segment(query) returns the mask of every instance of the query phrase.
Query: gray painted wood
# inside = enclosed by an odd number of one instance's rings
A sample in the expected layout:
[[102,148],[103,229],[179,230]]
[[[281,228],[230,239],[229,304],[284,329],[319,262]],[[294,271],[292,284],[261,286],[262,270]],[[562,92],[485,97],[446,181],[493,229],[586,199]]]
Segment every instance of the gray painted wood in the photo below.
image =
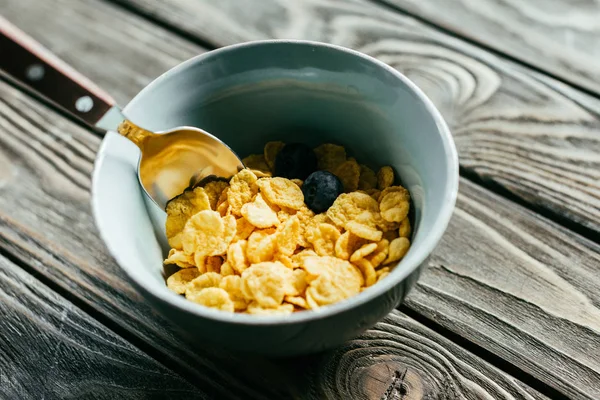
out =
[[[299,2],[276,0],[245,0],[243,8],[238,1],[182,0],[117,0],[187,32],[220,46],[254,39],[277,38],[297,38],[326,41],[354,48],[379,58],[403,72],[422,88],[439,108],[453,131],[464,170],[508,191],[527,203],[587,228],[596,234],[600,232],[600,101],[547,77],[495,56],[474,46],[430,28],[415,20],[363,0],[314,0]],[[103,2],[60,0],[7,0],[3,14],[112,94],[122,105],[146,84],[172,66],[206,50],[159,27]],[[53,19],[45,15],[61,15]]]
[[[0,197],[0,229],[1,247],[29,263],[69,292],[77,292],[80,300],[95,311],[103,303],[102,313],[117,322],[119,328],[154,346],[160,354],[172,355],[182,370],[189,371],[198,382],[213,390],[225,390],[216,382],[236,376],[240,362],[208,351],[189,352],[177,341],[178,336],[159,319],[143,319],[151,312],[127,284],[113,262],[107,256],[94,231],[87,205],[91,164],[98,141],[32,103],[16,95],[3,109],[8,113],[3,123],[12,134],[5,137],[0,156],[0,187],[4,181],[11,197]],[[504,268],[503,257],[478,242],[498,246],[496,228],[486,228],[486,224],[457,212],[447,237],[434,258],[440,266],[459,268],[469,293],[452,292],[455,279],[438,282],[438,277],[427,272],[409,304],[437,321],[492,351],[538,378],[575,397],[594,396],[589,386],[599,382],[598,364],[584,347],[598,342],[598,332],[577,321],[571,325],[562,325],[560,334],[533,329],[551,315],[565,315],[560,306],[544,298],[547,288],[553,289],[557,281],[531,285],[531,293],[521,300],[515,287],[521,287],[523,273],[514,275],[524,265],[525,271],[535,277],[536,271],[560,271],[559,277],[569,278],[572,273],[578,277],[572,284],[559,286],[561,290],[576,299],[579,291],[597,306],[597,284],[590,277],[597,273],[597,247],[494,195],[463,182],[461,198],[477,202],[484,196],[482,207],[499,208],[509,223],[515,223],[518,230],[527,228],[534,238],[540,228],[548,247],[565,245],[580,260],[570,269],[565,268],[561,261],[552,263],[553,253],[536,255],[537,248],[529,245],[528,240],[518,241],[508,254],[512,254],[511,269]],[[84,17],[93,5],[95,25],[109,26],[114,21],[120,21],[113,28],[156,35],[144,43],[152,43],[152,52],[144,52],[108,29],[93,28],[94,36],[86,38],[80,29],[77,41],[90,71],[80,68],[77,54],[62,50],[60,55],[88,75],[93,71],[95,81],[108,88],[117,73],[123,98],[136,92],[148,77],[126,66],[131,61],[142,71],[159,74],[171,59],[162,53],[172,54],[179,47],[202,50],[163,30],[102,2],[46,2],[63,13],[60,22],[26,15],[24,8],[11,0],[5,14],[16,22],[31,23],[30,32],[53,49],[70,48],[63,26],[78,26],[82,29],[92,23]],[[281,386],[291,388],[304,387],[287,381],[279,366],[264,373],[259,367],[248,370],[250,377],[243,381],[240,393],[256,395],[248,387],[271,378]],[[233,33],[249,31],[226,22],[222,40],[230,40]],[[104,64],[110,54],[119,55],[114,72]],[[520,304],[532,301],[525,315],[514,315]],[[38,141],[29,146],[21,140],[23,130]],[[211,380],[215,363],[228,373]],[[25,118],[14,115],[24,106],[32,110]],[[482,266],[489,266],[485,281],[478,275]],[[91,50],[96,42],[106,44],[102,51]],[[477,232],[476,240],[465,240],[468,232]],[[50,137],[40,128],[50,122]],[[581,112],[582,108],[571,103],[568,110]],[[513,232],[506,232],[504,239],[512,240]],[[274,393],[280,393],[276,383],[270,386]],[[450,238],[462,239],[460,248]],[[211,7],[205,6],[203,12],[212,15]],[[579,338],[579,332],[587,333],[582,342]],[[265,20],[254,29],[264,29]],[[66,151],[62,148],[68,142],[73,143]],[[547,90],[547,96],[561,96]],[[466,254],[462,259],[456,259],[456,254]],[[433,263],[433,272],[441,270]],[[565,344],[564,336],[573,339]],[[221,366],[223,357],[228,362]]]
[[575,1],[563,0],[480,0],[476,1],[464,0],[381,0],[401,10],[420,17],[443,28],[516,58],[567,81],[600,94],[600,43],[597,39],[600,35],[600,2],[596,0]]
[[[352,388],[365,388],[365,398],[380,398],[389,389],[391,394],[403,384],[394,371],[407,374],[403,385],[413,398],[422,398],[419,394],[442,398],[450,393],[462,393],[468,398],[477,398],[485,393],[495,398],[514,399],[545,398],[531,388],[400,313],[395,312],[374,328],[336,352],[305,358],[280,361],[241,356],[210,348],[187,338],[155,313],[130,285],[124,274],[106,252],[95,230],[89,207],[89,172],[92,167],[93,153],[99,145],[98,138],[0,81],[0,126],[4,133],[0,138],[0,251],[9,254],[47,280],[60,292],[64,293],[93,317],[106,324],[157,359],[168,364],[213,398],[347,398],[349,387],[337,385],[342,376]],[[347,360],[358,355],[354,349],[362,346],[360,359],[348,366]],[[372,347],[374,359],[367,356]]]
[[203,392],[163,366],[99,323],[4,257],[0,257],[0,398],[7,399],[143,399],[152,398],[175,399],[196,399],[207,398]]

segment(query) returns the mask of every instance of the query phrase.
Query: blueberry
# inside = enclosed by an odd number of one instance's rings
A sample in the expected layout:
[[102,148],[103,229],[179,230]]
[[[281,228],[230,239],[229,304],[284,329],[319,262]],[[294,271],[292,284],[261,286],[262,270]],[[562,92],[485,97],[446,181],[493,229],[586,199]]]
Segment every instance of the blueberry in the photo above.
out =
[[305,203],[310,209],[316,213],[321,213],[327,210],[341,193],[343,193],[343,185],[337,176],[327,171],[315,171],[307,177],[302,186],[302,191],[304,195],[304,199]]
[[291,143],[285,145],[276,156],[274,170],[274,175],[290,179],[300,179],[304,180],[307,176],[317,169],[317,161],[316,156],[313,150],[305,144],[297,143]]

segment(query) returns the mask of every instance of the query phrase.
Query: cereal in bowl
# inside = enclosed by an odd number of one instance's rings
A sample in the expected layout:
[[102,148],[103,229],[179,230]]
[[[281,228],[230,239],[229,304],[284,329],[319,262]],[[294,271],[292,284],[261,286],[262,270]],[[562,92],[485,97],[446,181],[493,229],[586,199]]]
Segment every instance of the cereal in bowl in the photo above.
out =
[[251,155],[243,159],[245,168],[229,180],[209,179],[192,186],[167,203],[166,233],[171,249],[164,264],[174,264],[181,268],[166,280],[167,287],[191,301],[221,311],[262,315],[288,314],[303,310],[314,310],[349,298],[385,278],[409,250],[411,229],[409,218],[410,196],[406,189],[395,184],[396,178],[392,167],[384,166],[377,172],[347,156],[345,148],[335,144],[326,143],[312,149],[305,145],[270,142],[265,145],[263,154]]

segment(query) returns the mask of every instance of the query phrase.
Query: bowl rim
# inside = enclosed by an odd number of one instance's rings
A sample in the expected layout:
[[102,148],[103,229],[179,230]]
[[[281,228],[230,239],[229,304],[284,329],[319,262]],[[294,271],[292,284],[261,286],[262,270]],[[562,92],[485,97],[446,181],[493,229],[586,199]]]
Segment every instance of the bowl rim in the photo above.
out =
[[321,319],[345,312],[362,305],[385,293],[401,283],[424,262],[436,247],[447,228],[454,210],[458,193],[459,179],[459,162],[456,147],[451,133],[440,112],[420,88],[402,73],[385,63],[373,57],[355,50],[334,44],[308,40],[284,39],[270,39],[249,41],[226,46],[197,55],[177,65],[163,73],[138,92],[123,109],[124,113],[144,98],[147,92],[151,91],[172,75],[181,73],[195,65],[211,58],[242,48],[278,44],[288,44],[326,48],[358,57],[390,73],[402,82],[423,104],[434,120],[442,142],[447,167],[446,186],[444,190],[445,199],[436,224],[422,244],[408,253],[406,257],[392,271],[387,278],[368,288],[362,292],[343,301],[326,306],[318,310],[307,310],[285,315],[251,315],[239,313],[228,313],[198,305],[174,293],[148,286],[137,277],[137,272],[126,265],[107,239],[107,233],[102,230],[96,193],[98,179],[104,159],[106,136],[97,154],[92,177],[91,201],[93,214],[99,234],[108,250],[119,266],[138,288],[157,299],[181,310],[199,317],[239,325],[288,325]]

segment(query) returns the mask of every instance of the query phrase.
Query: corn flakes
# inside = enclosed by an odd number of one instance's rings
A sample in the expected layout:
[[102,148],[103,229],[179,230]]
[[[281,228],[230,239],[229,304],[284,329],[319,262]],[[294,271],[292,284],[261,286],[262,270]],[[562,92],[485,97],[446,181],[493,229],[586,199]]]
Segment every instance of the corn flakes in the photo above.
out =
[[226,291],[217,287],[209,287],[196,292],[186,294],[186,298],[194,302],[204,306],[228,312],[234,312],[234,304]]
[[323,144],[313,149],[317,157],[318,169],[322,170],[326,170],[332,173],[337,169],[337,167],[346,161],[346,151],[344,147],[338,145],[332,144]]
[[282,255],[288,257],[293,255],[299,244],[301,232],[300,227],[300,222],[298,216],[292,216],[282,225],[280,230],[277,234],[276,242],[277,244],[277,252]]
[[308,305],[305,298],[300,296],[285,296],[284,299],[285,302],[293,305],[300,308],[307,309]]
[[311,242],[317,254],[321,256],[330,256],[335,257],[335,246],[336,242],[341,235],[338,229],[334,226],[330,224],[326,223],[321,223],[314,229],[310,236],[311,238]]
[[188,254],[197,253],[205,256],[214,255],[221,255],[225,253],[236,232],[236,219],[232,216],[222,217],[216,212],[209,210],[205,210],[199,212],[189,219],[184,228],[182,239],[183,250]]
[[220,198],[225,189],[229,187],[229,183],[222,180],[215,180],[209,182],[203,186],[205,192],[209,200],[210,208],[215,211],[217,210],[217,206]]
[[254,173],[248,169],[243,169],[235,175],[234,175],[230,182],[230,185],[227,192],[227,198],[228,202],[231,207],[231,212],[235,215],[241,215],[241,209],[244,204],[250,202],[254,196],[258,193],[257,179],[258,179]]
[[200,272],[195,268],[186,268],[178,271],[171,275],[167,280],[167,287],[176,293],[181,294],[185,293],[187,287],[190,282],[199,276]]
[[227,260],[222,264],[221,268],[221,272],[220,272],[223,277],[231,275],[235,275],[235,272]]
[[257,155],[251,155],[247,157],[242,159],[242,162],[246,168],[259,171],[264,173],[265,172],[270,172],[271,169],[269,168],[263,155],[261,153],[260,155],[256,154]]
[[294,306],[291,304],[282,304],[276,307],[271,308],[269,307],[263,307],[257,302],[251,302],[246,311],[250,314],[259,315],[266,315],[287,314],[291,314],[294,310]]
[[222,278],[220,282],[219,287],[227,292],[234,305],[234,309],[237,311],[243,310],[247,308],[248,302],[245,298],[242,292],[241,287],[241,277],[237,275],[230,275]]
[[395,180],[394,172],[392,168],[388,166],[384,166],[378,171],[377,176],[377,189],[382,190],[388,187],[393,185]]
[[227,251],[227,258],[229,266],[236,272],[240,274],[251,265],[246,255],[248,241],[244,240],[239,240],[239,241],[232,243],[229,247]]
[[408,218],[405,218],[400,224],[399,230],[398,231],[398,235],[401,237],[409,238],[411,233],[411,227],[410,222]]
[[384,264],[389,264],[398,261],[403,258],[408,251],[410,246],[410,242],[407,238],[403,237],[399,237],[390,242],[388,256],[384,262]]
[[339,178],[343,185],[345,193],[356,191],[358,189],[360,174],[360,167],[354,159],[350,159],[346,161],[338,166],[333,173]]
[[377,250],[378,245],[375,243],[369,243],[364,245],[358,249],[351,255],[350,260],[351,262],[355,262],[367,256]]
[[241,240],[246,240],[255,229],[255,226],[249,222],[243,217],[241,217],[236,220],[236,235],[232,241],[235,242]]
[[376,272],[371,262],[364,258],[362,258],[353,262],[361,271],[364,277],[366,287],[373,285],[376,281]]
[[207,272],[200,275],[196,278],[191,281],[187,286],[186,291],[186,296],[194,292],[198,292],[205,288],[215,287],[219,287],[222,277],[220,274],[212,272]]
[[377,247],[374,252],[370,254],[367,258],[375,268],[381,265],[387,257],[389,250],[389,242],[387,239],[383,239],[377,243]]
[[372,169],[365,165],[360,164],[360,174],[359,178],[358,189],[367,191],[376,188],[377,184],[377,177],[375,173]]
[[276,177],[275,178],[263,179],[257,181],[261,191],[264,195],[266,200],[273,204],[283,207],[299,210],[305,206],[304,201],[304,196],[300,187],[290,180],[284,178]]
[[182,268],[191,268],[195,266],[194,259],[190,255],[183,252],[183,251],[172,248],[170,250],[167,259],[163,262],[166,264],[174,264]]
[[260,193],[258,193],[253,202],[244,204],[242,207],[241,212],[242,216],[251,224],[259,228],[267,228],[279,225],[279,220],[276,212],[271,209],[265,201]]
[[180,233],[182,232],[188,220],[199,211],[206,210],[210,210],[210,204],[208,196],[203,188],[198,187],[191,190],[186,190],[180,195],[174,198],[167,203],[166,210],[168,217],[166,221],[166,234],[169,244],[173,248],[178,249],[182,249],[181,237]]
[[282,141],[272,141],[266,143],[264,147],[264,159],[270,170],[273,171],[274,169],[276,157],[279,152],[285,145]]
[[263,315],[289,314],[301,310],[314,310],[355,295],[389,275],[393,264],[402,259],[410,247],[411,226],[407,216],[410,205],[409,192],[401,186],[393,186],[395,176],[391,167],[382,167],[377,174],[366,165],[359,165],[354,158],[346,156],[345,148],[332,144],[324,144],[314,149],[320,169],[336,174],[344,186],[344,191],[326,212],[315,215],[304,202],[302,180],[271,177],[277,155],[284,146],[284,142],[268,142],[262,155],[252,155],[242,159],[246,167],[229,180],[215,179],[188,189],[168,203],[166,229],[171,248],[164,264],[175,264],[183,268],[168,278],[166,284],[169,289],[199,304],[224,311]]
[[307,302],[311,308],[316,308],[343,300],[359,293],[363,282],[363,277],[359,270],[353,265],[347,261],[339,259],[335,257],[323,256],[325,257],[305,257],[303,267],[307,272],[307,281],[310,283],[306,290],[306,296]]
[[327,211],[326,214],[338,227],[345,227],[348,222],[353,220],[362,213],[365,211],[379,212],[379,208],[377,202],[367,194],[356,192],[350,193],[341,193],[338,197]]
[[389,222],[400,222],[407,217],[409,210],[409,199],[407,191],[396,191],[385,194],[382,198],[379,205],[382,218]]
[[365,240],[353,234],[350,231],[346,231],[340,236],[336,242],[335,247],[335,253],[336,257],[344,260],[348,260],[353,253],[364,244]]
[[264,230],[259,230],[253,232],[248,239],[248,243],[246,247],[246,254],[250,263],[258,263],[270,260],[274,258],[276,247],[276,236],[269,232]]
[[263,262],[251,265],[248,269],[244,270],[241,276],[241,289],[244,296],[247,300],[253,300],[262,307],[267,308],[276,308],[281,304],[285,295],[295,291],[291,284],[293,280],[292,271],[279,262]]

